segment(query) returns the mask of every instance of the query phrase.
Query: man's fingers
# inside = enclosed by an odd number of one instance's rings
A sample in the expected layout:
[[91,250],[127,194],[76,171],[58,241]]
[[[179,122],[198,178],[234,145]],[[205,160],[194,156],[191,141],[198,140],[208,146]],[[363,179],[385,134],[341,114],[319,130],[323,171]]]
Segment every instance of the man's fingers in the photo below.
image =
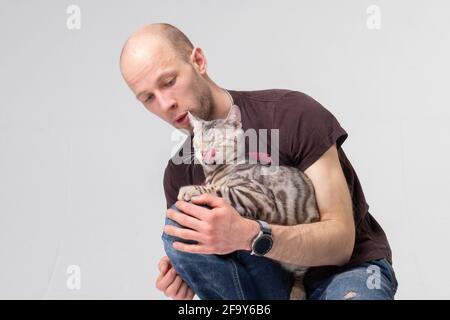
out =
[[223,198],[218,197],[210,194],[202,194],[198,196],[196,196],[191,198],[192,203],[200,205],[207,205],[212,208],[220,207],[223,206]]
[[203,254],[210,254],[212,253],[211,248],[205,245],[199,244],[189,244],[181,242],[174,242],[173,244],[173,248],[180,251],[192,253]]
[[202,221],[204,221],[206,217],[210,215],[209,209],[184,201],[178,201],[174,204],[178,209],[184,213],[189,215]]
[[177,275],[175,268],[171,267],[164,276],[160,274],[156,282],[156,287],[161,291],[165,292],[167,289],[172,283]]
[[188,229],[176,227],[172,225],[165,225],[164,227],[164,231],[166,234],[186,240],[193,240],[199,242],[203,242],[204,240],[204,235],[196,231],[195,231]]
[[170,264],[169,258],[166,256],[164,256],[160,261],[158,265],[158,268],[161,274],[164,275],[168,271]]
[[186,287],[186,290],[181,299],[186,300],[192,300],[195,295],[195,294],[191,288],[185,283]]
[[178,275],[177,275],[174,280],[167,288],[165,291],[165,294],[170,297],[172,298],[176,296],[176,294],[179,290],[183,282],[182,278]]
[[192,300],[195,295],[195,294],[192,289],[188,286],[186,282],[183,282],[177,294],[175,299],[180,300]]
[[204,223],[200,220],[188,214],[186,214],[182,212],[177,212],[176,210],[169,208],[167,211],[167,217],[183,226],[197,231],[201,230],[202,226]]
[[195,295],[194,291],[188,286],[187,287],[187,291],[185,296],[185,300],[192,300]]
[[188,294],[188,284],[187,286],[186,282],[182,282],[182,283],[179,289],[174,298],[174,299],[179,300],[183,300],[187,298]]
[[179,300],[183,300],[185,295],[187,294],[187,284],[184,282],[183,281],[179,288],[174,298],[174,299]]

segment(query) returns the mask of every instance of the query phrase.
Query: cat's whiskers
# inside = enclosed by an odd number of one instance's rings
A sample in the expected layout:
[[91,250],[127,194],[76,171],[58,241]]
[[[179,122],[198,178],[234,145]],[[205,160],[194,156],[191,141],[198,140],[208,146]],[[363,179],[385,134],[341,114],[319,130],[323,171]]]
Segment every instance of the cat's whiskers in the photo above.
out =
[[189,153],[191,154],[188,154],[181,158],[183,164],[184,163],[191,163],[194,161],[195,155],[193,153]]

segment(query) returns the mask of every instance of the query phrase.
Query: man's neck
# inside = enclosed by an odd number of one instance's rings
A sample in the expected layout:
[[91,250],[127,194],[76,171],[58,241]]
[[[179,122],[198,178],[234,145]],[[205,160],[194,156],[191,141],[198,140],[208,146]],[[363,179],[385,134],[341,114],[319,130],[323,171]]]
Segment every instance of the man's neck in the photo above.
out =
[[225,119],[227,116],[230,110],[231,104],[231,100],[229,95],[226,89],[221,88],[215,85],[214,85],[211,90],[212,90],[213,105],[212,107],[213,109],[210,116],[209,120],[221,119]]

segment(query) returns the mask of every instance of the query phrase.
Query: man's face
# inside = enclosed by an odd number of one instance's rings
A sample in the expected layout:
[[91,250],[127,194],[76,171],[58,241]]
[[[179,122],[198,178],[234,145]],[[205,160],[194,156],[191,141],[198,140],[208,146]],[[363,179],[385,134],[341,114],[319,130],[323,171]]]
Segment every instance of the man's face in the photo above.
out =
[[138,99],[151,112],[177,128],[192,131],[187,115],[187,110],[204,120],[209,119],[211,109],[212,97],[211,90],[204,79],[197,70],[191,55],[190,63],[183,61],[175,54],[171,48],[163,43],[153,43],[128,53],[123,59],[122,66],[122,73],[127,83]]

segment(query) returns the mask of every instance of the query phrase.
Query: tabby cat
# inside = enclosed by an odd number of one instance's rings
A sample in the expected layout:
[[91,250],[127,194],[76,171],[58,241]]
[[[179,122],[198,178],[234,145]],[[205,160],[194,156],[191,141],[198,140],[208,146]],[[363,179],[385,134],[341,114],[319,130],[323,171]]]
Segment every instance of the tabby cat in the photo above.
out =
[[[195,158],[201,163],[206,179],[204,185],[193,185],[180,187],[178,200],[189,201],[191,197],[205,193],[212,194],[223,198],[244,217],[263,220],[269,223],[281,225],[293,225],[313,222],[319,220],[319,212],[317,207],[313,185],[310,179],[297,168],[285,166],[277,166],[275,173],[272,167],[258,163],[250,163],[246,158],[244,148],[237,148],[236,144],[244,137],[241,120],[241,114],[238,105],[232,105],[226,119],[221,119],[205,121],[189,113],[189,120],[194,132],[193,141]],[[305,299],[305,291],[303,285],[303,277],[308,268],[282,263],[283,267],[294,273],[295,281],[289,299]]]

